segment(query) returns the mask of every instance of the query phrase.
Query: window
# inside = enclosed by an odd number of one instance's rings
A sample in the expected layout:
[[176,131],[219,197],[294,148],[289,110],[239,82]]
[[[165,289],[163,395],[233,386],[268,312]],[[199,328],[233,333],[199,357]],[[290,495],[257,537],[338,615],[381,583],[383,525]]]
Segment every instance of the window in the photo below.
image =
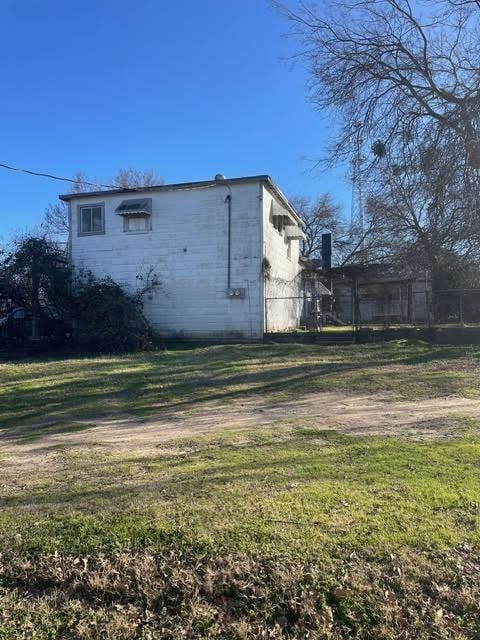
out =
[[79,230],[78,228],[79,235],[86,235],[101,234],[105,233],[104,204],[102,203],[86,206],[79,206]]
[[151,227],[150,216],[123,216],[123,226],[124,232],[133,233],[145,233],[150,231]]
[[123,217],[123,231],[129,233],[146,233],[150,231],[152,227],[151,223],[152,209],[152,198],[138,198],[130,199],[123,200],[115,210],[117,214]]
[[283,215],[273,215],[272,219],[272,223],[275,229],[280,233],[282,233],[284,228],[284,220]]

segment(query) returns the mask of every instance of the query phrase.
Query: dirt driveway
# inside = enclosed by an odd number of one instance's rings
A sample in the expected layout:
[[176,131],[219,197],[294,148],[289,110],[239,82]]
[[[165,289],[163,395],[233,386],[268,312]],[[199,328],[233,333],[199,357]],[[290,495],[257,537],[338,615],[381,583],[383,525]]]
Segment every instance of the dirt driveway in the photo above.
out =
[[[232,429],[249,429],[257,427],[271,427],[277,424],[294,426],[300,424],[324,430],[335,430],[359,436],[364,435],[411,436],[419,439],[450,437],[456,417],[480,417],[480,399],[468,399],[456,397],[434,399],[421,401],[393,402],[387,397],[367,395],[361,396],[350,396],[334,393],[322,393],[308,396],[297,401],[269,404],[258,400],[238,402],[227,406],[214,403],[204,404],[196,411],[179,411],[166,417],[160,417],[143,421],[121,420],[104,421],[92,429],[75,435],[58,437],[62,440],[86,444],[93,442],[117,449],[141,447],[150,448],[172,439],[189,437],[199,434]],[[50,438],[55,441],[57,435]]]
[[[450,437],[462,429],[460,418],[480,418],[480,399],[449,397],[418,401],[393,401],[387,396],[363,395],[348,395],[336,393],[318,393],[293,401],[271,404],[261,399],[235,402],[227,405],[212,402],[203,404],[197,410],[179,411],[147,420],[113,420],[94,423],[77,421],[69,432],[52,433],[30,440],[11,439],[0,432],[0,453],[4,473],[20,469],[29,473],[46,465],[52,470],[62,461],[63,454],[71,448],[76,451],[101,450],[117,454],[128,453],[132,455],[157,455],[173,446],[176,439],[191,438],[196,435],[224,431],[229,429],[278,428],[280,433],[298,426],[337,431],[358,436],[371,435],[398,436],[419,439],[434,439]],[[35,428],[28,433],[35,433]]]

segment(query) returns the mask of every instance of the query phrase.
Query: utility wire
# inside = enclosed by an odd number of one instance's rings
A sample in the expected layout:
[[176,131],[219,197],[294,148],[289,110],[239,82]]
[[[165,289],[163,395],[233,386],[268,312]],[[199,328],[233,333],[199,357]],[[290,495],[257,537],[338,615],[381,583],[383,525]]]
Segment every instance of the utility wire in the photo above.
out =
[[[16,172],[20,172],[26,174],[44,178],[67,182],[78,185],[85,185],[94,187],[97,191],[102,188],[115,190],[136,191],[146,191],[150,189],[156,189],[155,185],[129,187],[124,188],[118,184],[114,185],[92,182],[81,179],[75,180],[75,179],[58,176],[53,174],[38,172],[31,170],[12,166],[4,163],[0,163],[0,168]],[[191,187],[187,186],[181,188],[181,185],[175,185],[175,190],[182,190],[186,191],[191,190],[206,189],[211,188],[220,184],[215,181],[201,186],[197,185]],[[158,187],[162,187],[166,190],[173,190],[173,188],[169,189],[169,185],[158,185]],[[231,188],[226,183],[227,188]],[[80,191],[78,195],[82,195]]]
[[77,180],[70,178],[62,177],[55,175],[47,173],[37,172],[32,170],[11,166],[0,162],[0,167],[12,171],[19,172],[35,176],[47,178],[55,180],[67,182],[75,184],[81,184],[91,186],[96,188],[101,187],[111,189],[117,189],[120,187],[117,185],[110,185],[90,182],[85,180]]

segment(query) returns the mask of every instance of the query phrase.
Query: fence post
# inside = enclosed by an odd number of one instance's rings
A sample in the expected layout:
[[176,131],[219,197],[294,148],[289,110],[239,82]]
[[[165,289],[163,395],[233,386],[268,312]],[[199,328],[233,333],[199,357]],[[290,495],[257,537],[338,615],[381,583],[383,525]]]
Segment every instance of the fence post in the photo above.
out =
[[360,306],[359,291],[358,284],[358,280],[356,277],[354,281],[353,294],[354,310],[353,314],[354,324],[354,330],[356,334],[360,326],[361,321]]
[[432,323],[431,322],[431,307],[430,292],[427,288],[425,292],[426,304],[426,316],[427,326],[430,327]]
[[459,313],[460,325],[463,326],[464,324],[463,302],[463,290],[460,290],[459,297]]

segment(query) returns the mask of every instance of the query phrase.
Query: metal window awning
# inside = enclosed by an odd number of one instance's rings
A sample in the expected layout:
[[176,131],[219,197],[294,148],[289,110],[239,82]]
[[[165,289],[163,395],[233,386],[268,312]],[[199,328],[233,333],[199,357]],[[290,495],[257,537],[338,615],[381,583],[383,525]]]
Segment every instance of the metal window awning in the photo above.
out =
[[115,210],[118,215],[125,216],[150,216],[152,213],[152,198],[138,198],[136,199],[131,199],[123,200],[120,204]]
[[288,240],[305,240],[305,235],[301,228],[297,226],[290,225],[285,227],[285,234]]
[[276,202],[272,201],[271,210],[272,215],[278,217],[282,218],[283,224],[285,226],[297,226],[297,221],[293,220],[295,219],[289,215],[285,208],[281,206]]

